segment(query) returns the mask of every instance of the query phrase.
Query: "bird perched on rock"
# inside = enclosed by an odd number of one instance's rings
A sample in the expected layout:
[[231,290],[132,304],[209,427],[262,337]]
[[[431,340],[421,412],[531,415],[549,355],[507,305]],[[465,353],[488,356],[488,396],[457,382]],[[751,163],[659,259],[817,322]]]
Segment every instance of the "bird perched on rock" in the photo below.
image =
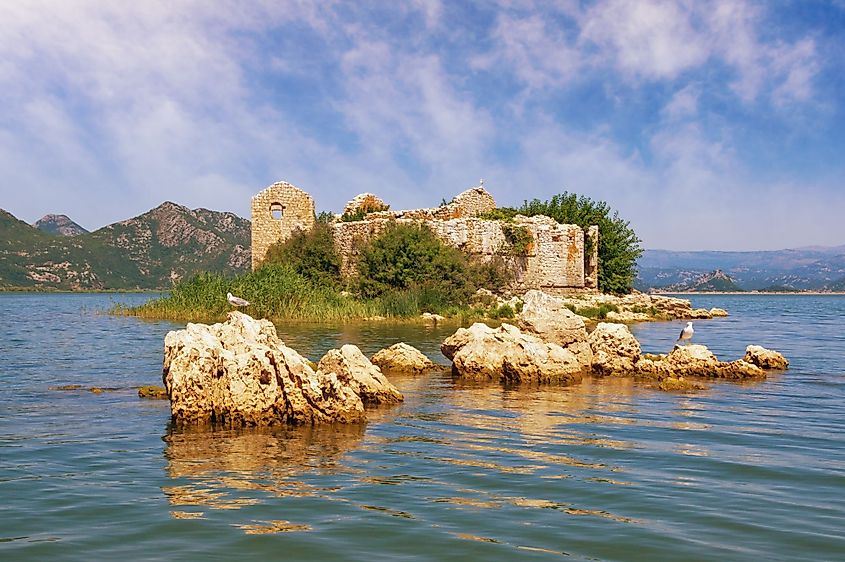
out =
[[228,292],[227,295],[227,301],[232,305],[236,307],[240,307],[249,306],[250,302],[242,298],[235,296]]
[[693,322],[689,321],[686,326],[681,332],[676,342],[691,340],[694,334]]

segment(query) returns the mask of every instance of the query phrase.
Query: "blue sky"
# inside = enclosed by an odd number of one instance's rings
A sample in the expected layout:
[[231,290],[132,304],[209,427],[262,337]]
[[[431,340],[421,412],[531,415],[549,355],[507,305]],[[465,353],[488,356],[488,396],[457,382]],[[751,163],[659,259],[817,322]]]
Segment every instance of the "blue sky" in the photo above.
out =
[[184,1],[104,2],[32,0],[0,4],[0,206],[30,223],[47,213],[65,213],[89,230],[142,213],[166,200],[248,216],[250,196],[276,180],[286,180],[313,194],[319,210],[339,211],[346,201],[362,191],[376,192],[396,209],[434,206],[483,179],[500,206],[569,191],[606,201],[634,226],[647,248],[745,250],[845,244],[845,1],[619,0],[540,2],[508,0],[469,3],[428,0],[369,2],[296,2]]

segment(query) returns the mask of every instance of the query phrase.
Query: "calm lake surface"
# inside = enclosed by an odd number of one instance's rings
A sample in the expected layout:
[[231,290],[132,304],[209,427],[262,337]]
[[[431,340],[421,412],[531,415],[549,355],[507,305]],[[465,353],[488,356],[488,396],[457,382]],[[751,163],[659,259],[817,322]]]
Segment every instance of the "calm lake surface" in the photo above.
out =
[[[790,371],[753,384],[717,384],[698,394],[665,394],[619,379],[588,381],[576,387],[505,387],[455,382],[447,372],[391,380],[406,396],[405,404],[373,413],[369,425],[260,431],[185,432],[170,428],[168,402],[138,399],[137,386],[161,383],[163,335],[181,325],[102,315],[115,302],[138,304],[151,295],[0,294],[0,559],[5,560],[557,560],[845,560],[845,296],[693,296],[694,306],[727,308],[732,317],[695,322],[696,338],[725,360],[741,357],[750,342],[782,351],[791,361]],[[343,327],[280,326],[282,340],[312,359],[343,343],[356,343],[368,355],[397,341],[406,341],[445,365],[438,344],[455,329],[368,324]],[[646,352],[668,352],[684,323],[672,322],[634,326]],[[79,390],[55,390],[60,385],[82,385]]]

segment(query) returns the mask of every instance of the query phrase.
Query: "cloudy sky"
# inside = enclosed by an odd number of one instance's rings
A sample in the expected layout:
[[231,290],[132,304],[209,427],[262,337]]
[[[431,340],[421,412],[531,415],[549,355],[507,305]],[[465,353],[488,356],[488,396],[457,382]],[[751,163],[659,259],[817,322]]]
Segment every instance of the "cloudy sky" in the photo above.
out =
[[260,1],[0,1],[0,207],[31,223],[47,213],[65,213],[90,230],[139,214],[168,199],[192,207],[232,211],[248,217],[250,196],[276,180],[286,180],[312,193],[320,210],[338,210],[359,191],[376,192],[396,209],[436,205],[483,179],[500,206],[569,191],[606,201],[629,221],[650,249],[773,249],[814,244],[845,245],[845,3],[841,0],[693,0],[501,1],[467,2],[428,0],[354,2]]

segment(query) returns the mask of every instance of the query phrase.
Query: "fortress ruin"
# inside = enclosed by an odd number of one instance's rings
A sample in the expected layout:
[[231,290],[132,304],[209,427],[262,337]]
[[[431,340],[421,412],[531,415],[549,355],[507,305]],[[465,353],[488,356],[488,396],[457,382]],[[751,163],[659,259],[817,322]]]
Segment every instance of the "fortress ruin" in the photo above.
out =
[[[391,223],[424,223],[444,242],[482,260],[501,257],[516,274],[512,290],[538,289],[553,293],[597,290],[598,270],[598,226],[592,226],[585,230],[576,225],[559,224],[553,219],[543,216],[526,217],[518,215],[511,221],[478,218],[496,208],[495,199],[480,185],[462,192],[450,202],[435,208],[393,211],[378,197],[370,193],[360,194],[346,204],[343,215],[338,215],[331,225],[335,243],[342,260],[342,274],[354,274],[358,256],[367,241],[377,236]],[[304,191],[286,182],[277,182],[252,197],[252,269],[258,269],[269,247],[277,242],[286,240],[297,230],[310,230],[315,225],[315,208],[313,199]],[[510,250],[509,235],[513,228],[525,229],[530,235],[530,242],[516,254]]]

